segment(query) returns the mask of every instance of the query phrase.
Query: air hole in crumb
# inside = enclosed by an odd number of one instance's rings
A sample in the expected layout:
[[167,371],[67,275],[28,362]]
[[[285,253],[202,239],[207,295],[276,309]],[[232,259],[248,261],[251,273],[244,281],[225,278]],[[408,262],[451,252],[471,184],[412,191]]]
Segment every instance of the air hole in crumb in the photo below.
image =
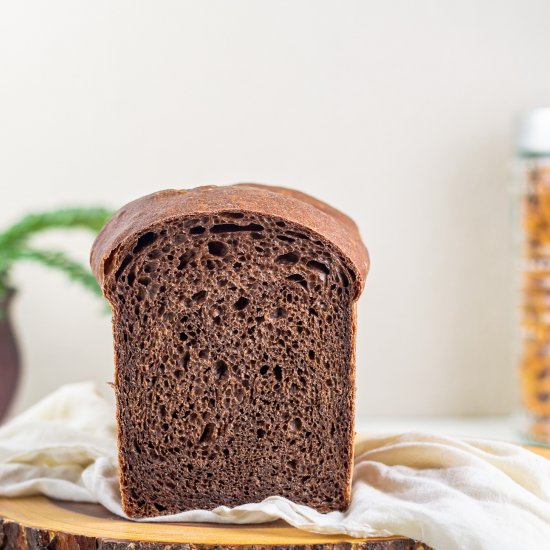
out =
[[178,379],[180,379],[183,375],[183,370],[179,369],[176,369],[174,372],[175,377]]
[[310,240],[310,238],[306,235],[302,233],[288,230],[288,234],[292,235],[301,239],[308,240]]
[[282,371],[281,367],[277,365],[278,366],[275,366],[273,370],[276,380],[281,381],[282,379]]
[[103,272],[105,276],[107,276],[111,273],[114,266],[113,265],[114,258],[116,249],[114,249],[109,255],[105,261],[103,267]]
[[195,253],[194,251],[188,251],[180,256],[179,259],[179,263],[177,267],[178,270],[184,269],[188,264],[193,257],[194,257]]
[[307,289],[308,287],[307,281],[305,279],[301,274],[293,274],[288,276],[287,277],[288,280],[291,280],[296,282],[304,288]]
[[150,284],[151,280],[149,277],[141,277],[137,279],[137,281],[138,283],[144,286],[148,286]]
[[132,286],[135,279],[135,275],[133,272],[129,272],[127,276],[127,281],[130,286]]
[[202,290],[192,295],[192,300],[196,302],[201,303],[205,300],[207,293],[205,290]]
[[127,255],[122,261],[118,269],[115,274],[115,278],[117,281],[122,273],[130,263],[132,261],[133,257],[132,255]]
[[180,332],[179,335],[179,339],[182,341],[187,341],[188,339],[188,335],[184,332]]
[[324,264],[320,262],[313,260],[311,260],[306,263],[307,267],[315,271],[319,274],[321,279],[324,281],[326,280],[326,277],[330,272],[329,268]]
[[212,241],[208,243],[208,249],[210,254],[214,256],[222,257],[226,255],[227,253],[227,246],[225,243],[218,241]]
[[197,235],[202,234],[206,231],[205,227],[201,226],[195,226],[190,229],[189,232],[192,235]]
[[240,297],[234,304],[235,309],[241,311],[249,304],[249,300],[248,299],[244,297]]
[[283,318],[287,317],[287,313],[286,309],[282,307],[277,307],[270,315],[271,319],[276,319]]
[[228,367],[224,360],[220,360],[216,362],[215,367],[215,375],[217,380],[223,380],[227,378],[227,375]]
[[292,420],[291,419],[290,425],[291,429],[295,431],[297,431],[301,430],[302,426],[302,422],[300,418],[297,417]]
[[309,359],[311,360],[315,359],[315,352],[313,350],[309,350],[308,355]]
[[297,385],[294,383],[292,383],[290,387],[290,393],[293,394],[297,393],[298,389]]
[[155,232],[147,232],[138,238],[137,243],[132,251],[136,254],[138,253],[146,247],[150,245],[155,242],[158,236]]
[[209,351],[205,349],[199,352],[199,358],[201,358],[203,359],[208,357],[209,353]]
[[164,506],[160,504],[155,502],[156,503],[153,503],[156,509],[160,512],[166,511],[167,508]]
[[297,253],[293,252],[289,252],[278,256],[275,260],[276,263],[290,265],[297,263],[299,260],[299,256]]
[[264,429],[260,428],[258,429],[257,430],[257,436],[258,438],[262,438],[264,437],[266,433]]
[[199,443],[205,443],[210,442],[213,438],[214,430],[215,426],[211,423],[207,423],[204,428],[199,440]]
[[252,231],[263,231],[263,226],[253,223],[243,226],[235,224],[225,223],[227,224],[217,224],[211,227],[210,232],[214,234],[227,233],[235,232]]
[[183,359],[182,360],[182,365],[183,369],[187,369],[190,359],[190,354],[188,350],[184,355]]
[[262,367],[260,369],[260,374],[263,375],[267,374],[267,373],[269,369],[268,365],[262,365]]
[[341,271],[340,274],[342,282],[344,287],[348,287],[349,285],[349,280],[347,276],[345,275],[343,271]]
[[277,235],[276,238],[282,241],[291,243],[295,242],[295,239],[292,238],[285,235]]
[[239,403],[242,403],[244,399],[244,390],[240,387],[235,390],[235,397]]
[[297,464],[296,460],[290,460],[289,459],[288,464],[292,469],[296,469],[297,468]]
[[276,224],[278,227],[285,227],[286,225],[286,223],[282,221],[277,221]]

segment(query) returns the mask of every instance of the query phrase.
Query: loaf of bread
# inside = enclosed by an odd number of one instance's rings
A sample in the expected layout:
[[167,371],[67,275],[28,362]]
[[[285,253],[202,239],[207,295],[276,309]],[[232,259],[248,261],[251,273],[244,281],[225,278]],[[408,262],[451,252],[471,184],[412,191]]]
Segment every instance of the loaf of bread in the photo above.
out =
[[146,517],[260,501],[278,494],[323,512],[345,509],[349,504],[353,454],[355,382],[355,335],[356,301],[361,293],[368,268],[368,255],[354,223],[339,211],[302,193],[272,186],[242,184],[222,187],[208,186],[187,190],[167,190],[143,197],[123,207],[100,232],[91,251],[91,266],[112,308],[121,493],[124,512],[131,517]]

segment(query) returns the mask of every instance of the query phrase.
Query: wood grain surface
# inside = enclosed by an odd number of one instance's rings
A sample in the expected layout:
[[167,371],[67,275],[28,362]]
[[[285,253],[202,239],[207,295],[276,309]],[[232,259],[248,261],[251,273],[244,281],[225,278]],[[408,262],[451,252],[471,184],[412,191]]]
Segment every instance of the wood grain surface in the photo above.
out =
[[[0,499],[0,549],[5,550],[90,550],[94,549],[109,550],[184,550],[243,547],[249,549],[310,547],[319,550],[329,549],[402,550],[429,550],[427,546],[417,541],[402,537],[358,539],[339,535],[320,535],[298,530],[281,521],[255,525],[188,524],[178,523],[137,523],[124,520],[111,514],[99,505],[57,501],[42,497],[23,497],[25,498]],[[550,459],[550,449],[529,447],[535,452]]]

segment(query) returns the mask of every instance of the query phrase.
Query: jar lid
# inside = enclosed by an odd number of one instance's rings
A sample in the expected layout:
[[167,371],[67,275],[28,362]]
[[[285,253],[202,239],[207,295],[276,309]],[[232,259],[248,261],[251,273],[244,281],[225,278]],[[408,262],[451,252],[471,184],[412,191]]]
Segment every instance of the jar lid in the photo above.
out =
[[550,154],[550,107],[545,108],[538,108],[529,112],[520,119],[519,129],[517,143],[518,152],[522,155],[528,156],[545,155]]

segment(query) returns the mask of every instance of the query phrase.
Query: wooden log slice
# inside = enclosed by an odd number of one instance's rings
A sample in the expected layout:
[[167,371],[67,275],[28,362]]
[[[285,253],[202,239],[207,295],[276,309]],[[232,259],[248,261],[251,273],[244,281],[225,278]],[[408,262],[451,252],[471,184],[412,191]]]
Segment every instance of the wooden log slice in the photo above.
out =
[[124,549],[141,550],[204,550],[216,548],[233,548],[240,547],[244,550],[307,548],[318,550],[330,549],[401,550],[428,550],[426,546],[416,541],[402,537],[356,539],[341,535],[320,535],[296,529],[281,521],[255,525],[238,525],[163,523],[137,523],[124,520],[111,514],[99,505],[57,501],[42,497],[0,499],[0,549],[5,550],[36,550],[40,549],[57,550],[120,550]]

